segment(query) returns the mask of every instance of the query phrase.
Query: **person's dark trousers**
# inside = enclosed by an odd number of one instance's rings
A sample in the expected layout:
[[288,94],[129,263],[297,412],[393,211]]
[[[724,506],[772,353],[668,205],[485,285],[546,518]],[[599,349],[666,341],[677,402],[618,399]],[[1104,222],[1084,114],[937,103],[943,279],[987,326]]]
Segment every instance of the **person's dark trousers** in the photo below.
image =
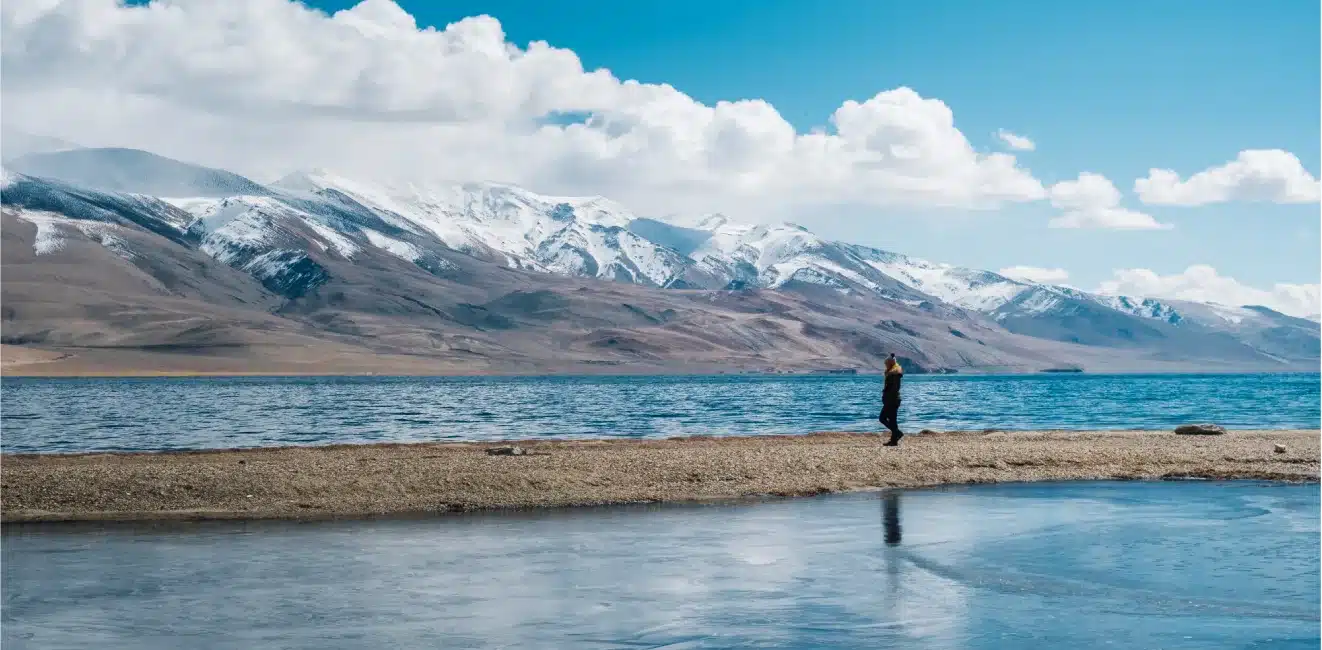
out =
[[889,443],[896,443],[903,435],[898,426],[898,411],[901,403],[898,400],[893,402],[883,402],[882,409],[879,418],[881,424],[891,431],[891,437]]

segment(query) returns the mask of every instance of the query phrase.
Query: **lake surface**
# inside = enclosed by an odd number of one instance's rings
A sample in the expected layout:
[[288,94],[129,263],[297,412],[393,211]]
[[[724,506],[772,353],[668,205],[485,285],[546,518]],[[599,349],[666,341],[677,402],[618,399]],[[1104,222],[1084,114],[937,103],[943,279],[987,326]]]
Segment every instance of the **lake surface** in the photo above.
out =
[[63,526],[7,526],[3,538],[3,645],[7,650],[78,648],[432,648],[501,647],[562,648],[1185,648],[1317,648],[1319,644],[1319,489],[1315,486],[1232,482],[1100,483],[998,485],[836,496],[735,505],[625,507],[519,514],[479,514],[399,521]]
[[[877,430],[880,376],[704,376],[700,377],[343,378],[3,379],[0,401],[0,444],[5,452],[64,452],[98,450],[154,450],[395,441],[487,440],[544,437],[664,437],[699,434],[738,435]],[[1159,376],[1158,375],[910,376],[905,379],[901,425],[907,432],[920,430],[1165,428],[1207,420],[1231,428],[1319,428],[1321,394],[1318,374]]]

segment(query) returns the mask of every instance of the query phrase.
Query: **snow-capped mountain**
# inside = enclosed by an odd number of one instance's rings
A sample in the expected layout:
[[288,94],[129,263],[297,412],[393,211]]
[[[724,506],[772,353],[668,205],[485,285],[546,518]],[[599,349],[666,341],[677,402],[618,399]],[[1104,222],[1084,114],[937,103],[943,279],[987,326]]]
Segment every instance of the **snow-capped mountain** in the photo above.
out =
[[1107,349],[1148,350],[1175,358],[1263,359],[1267,362],[1318,358],[1318,324],[1257,307],[1239,307],[1094,294],[1073,288],[1022,281],[991,272],[922,260],[874,248],[824,239],[798,224],[746,224],[718,214],[647,219],[606,198],[547,196],[502,184],[420,184],[368,182],[320,170],[293,173],[267,186],[235,174],[175,161],[145,152],[117,149],[78,149],[20,157],[5,169],[0,199],[18,218],[36,226],[33,250],[38,257],[60,250],[63,241],[80,236],[100,244],[122,259],[144,258],[121,229],[141,228],[247,275],[286,301],[309,300],[345,274],[419,272],[439,280],[460,276],[463,256],[521,272],[606,280],[663,291],[769,290],[807,296],[827,314],[833,300],[871,303],[888,336],[921,337],[919,331],[879,316],[889,310],[940,321],[956,340],[939,345],[982,345],[969,331],[1006,331],[1015,335]]
[[719,214],[700,218],[671,218],[662,223],[648,222],[643,230],[654,238],[678,245],[705,272],[722,281],[729,279],[737,286],[782,288],[793,282],[831,286],[843,291],[861,291],[913,305],[938,303],[985,315],[1012,331],[1055,340],[1101,344],[1110,339],[1128,340],[1140,331],[1141,337],[1161,338],[1154,326],[1177,326],[1185,319],[1176,305],[1155,299],[1097,295],[1072,288],[1016,280],[991,272],[926,261],[878,249],[821,239],[801,226],[786,224],[772,226],[738,224]]
[[932,296],[883,272],[877,262],[891,254],[872,249],[825,240],[796,224],[757,225],[734,222],[722,215],[709,215],[695,219],[637,220],[629,227],[686,255],[691,266],[685,280],[686,287],[710,289],[782,288],[798,286],[823,287],[845,292],[867,293],[913,306],[931,301]]
[[367,184],[321,170],[291,174],[274,184],[273,188],[312,200],[353,202],[414,233],[430,235],[452,249],[504,261],[509,266],[565,275],[596,277],[653,286],[667,286],[689,263],[679,254],[628,231],[627,226],[636,217],[621,205],[600,197],[583,198],[542,196],[516,187],[490,183],[424,187],[411,184],[399,186]]

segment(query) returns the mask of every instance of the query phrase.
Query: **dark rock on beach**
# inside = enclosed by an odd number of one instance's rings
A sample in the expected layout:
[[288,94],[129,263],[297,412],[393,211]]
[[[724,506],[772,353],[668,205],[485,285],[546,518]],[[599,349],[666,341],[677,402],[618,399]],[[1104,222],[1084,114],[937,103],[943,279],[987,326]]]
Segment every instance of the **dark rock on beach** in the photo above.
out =
[[1184,425],[1176,427],[1174,433],[1181,435],[1222,435],[1226,433],[1226,428],[1213,424],[1194,424],[1192,425]]

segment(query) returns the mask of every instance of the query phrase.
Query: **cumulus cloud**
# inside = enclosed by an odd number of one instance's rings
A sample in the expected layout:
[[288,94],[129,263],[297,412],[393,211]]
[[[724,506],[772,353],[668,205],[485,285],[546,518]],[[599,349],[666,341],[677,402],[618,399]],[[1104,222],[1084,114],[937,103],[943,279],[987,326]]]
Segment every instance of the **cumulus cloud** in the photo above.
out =
[[1044,268],[1028,266],[1015,266],[1000,269],[999,274],[1009,278],[1044,284],[1059,284],[1068,280],[1070,274],[1063,268]]
[[1114,270],[1112,279],[1101,284],[1097,292],[1105,294],[1211,302],[1233,306],[1257,305],[1264,306],[1289,315],[1300,317],[1312,317],[1322,311],[1322,301],[1319,284],[1300,284],[1278,283],[1269,289],[1261,289],[1246,285],[1233,278],[1220,275],[1214,267],[1206,265],[1193,265],[1181,273],[1163,276],[1151,270],[1138,268]]
[[521,184],[541,191],[606,194],[648,212],[706,209],[746,212],[822,203],[986,208],[1046,198],[1045,188],[1008,153],[979,153],[957,128],[948,105],[907,88],[885,90],[863,101],[846,101],[828,118],[829,129],[800,133],[767,102],[754,99],[703,104],[669,85],[620,80],[606,70],[585,70],[575,53],[540,41],[521,47],[508,41],[498,20],[480,15],[440,28],[419,28],[413,17],[390,0],[368,0],[331,16],[289,0],[168,1],[128,7],[114,0],[6,0],[0,7],[0,77],[6,122],[33,133],[62,137],[92,146],[131,146],[271,180],[296,168],[322,166],[364,176],[426,176],[434,181],[495,180]]
[[1034,141],[1027,137],[1010,132],[1004,129],[1000,129],[995,134],[1008,148],[1018,151],[1034,151],[1036,147]]
[[1134,191],[1145,204],[1192,206],[1233,201],[1252,201],[1282,203],[1302,203],[1317,202],[1322,194],[1322,186],[1292,153],[1278,149],[1241,151],[1234,161],[1199,172],[1184,180],[1175,171],[1167,169],[1151,169],[1148,176],[1135,180]]
[[1076,180],[1058,182],[1049,189],[1050,203],[1064,212],[1049,222],[1049,227],[1056,228],[1128,230],[1159,230],[1170,229],[1171,225],[1159,223],[1150,215],[1120,207],[1121,194],[1111,181],[1105,177],[1094,173],[1082,172]]

